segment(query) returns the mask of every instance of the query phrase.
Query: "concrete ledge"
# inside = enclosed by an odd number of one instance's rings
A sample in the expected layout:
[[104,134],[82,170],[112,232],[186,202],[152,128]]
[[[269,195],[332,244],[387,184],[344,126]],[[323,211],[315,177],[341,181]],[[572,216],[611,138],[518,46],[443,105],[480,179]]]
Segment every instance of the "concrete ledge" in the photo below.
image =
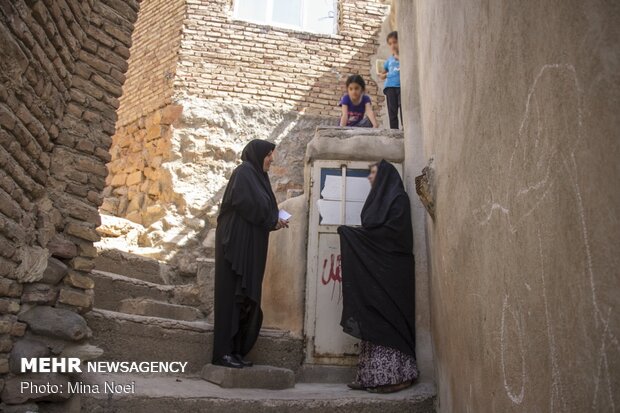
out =
[[360,160],[364,161],[385,159],[391,162],[400,163],[404,161],[404,147],[403,132],[398,130],[382,129],[360,128],[318,127],[313,139],[308,143],[304,162],[308,163],[315,159],[328,160],[339,160],[346,159],[351,161]]
[[291,388],[295,386],[295,376],[292,370],[270,366],[258,365],[251,367],[239,369],[217,366],[212,364],[208,364],[203,367],[201,374],[203,379],[224,388],[253,388],[275,390],[281,390]]

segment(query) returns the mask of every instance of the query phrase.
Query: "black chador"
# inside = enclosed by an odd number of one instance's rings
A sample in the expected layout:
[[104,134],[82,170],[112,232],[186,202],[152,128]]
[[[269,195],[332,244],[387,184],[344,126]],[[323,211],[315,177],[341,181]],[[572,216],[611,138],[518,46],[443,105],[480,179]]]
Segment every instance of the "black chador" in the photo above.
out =
[[239,364],[256,342],[262,325],[261,290],[267,255],[269,232],[274,230],[278,222],[278,206],[270,184],[268,175],[263,169],[263,160],[276,146],[272,143],[261,140],[253,140],[244,149],[242,153],[243,163],[234,170],[226,187],[217,221],[215,259],[214,351],[213,362],[219,364],[230,364],[229,356],[233,356]]
[[378,165],[375,181],[365,203],[361,215],[362,226],[357,228],[344,226],[337,228],[340,235],[343,294],[343,309],[341,323],[345,333],[380,346],[394,348],[415,358],[415,342],[414,319],[415,302],[414,293],[414,275],[413,238],[409,199],[397,170],[393,165],[382,160]]

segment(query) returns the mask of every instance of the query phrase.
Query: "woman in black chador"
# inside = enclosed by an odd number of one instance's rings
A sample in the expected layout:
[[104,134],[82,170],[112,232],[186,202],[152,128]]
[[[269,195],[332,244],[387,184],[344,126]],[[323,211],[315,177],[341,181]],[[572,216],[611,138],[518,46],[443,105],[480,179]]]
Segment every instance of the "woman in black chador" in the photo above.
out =
[[362,227],[339,226],[343,291],[343,310],[341,324],[345,333],[361,339],[361,348],[356,380],[348,386],[354,389],[363,389],[374,392],[389,392],[401,390],[411,385],[419,377],[415,357],[414,302],[414,275],[413,238],[409,199],[399,174],[393,165],[384,160],[371,167],[369,178],[372,187],[361,213]]
[[214,341],[213,364],[236,368],[248,367],[253,364],[243,359],[256,342],[262,325],[261,296],[262,283],[265,267],[270,231],[289,226],[287,221],[278,219],[278,208],[267,173],[273,160],[274,144],[263,140],[253,140],[244,149],[242,153],[243,163],[233,171],[223,197],[216,231],[215,270]]

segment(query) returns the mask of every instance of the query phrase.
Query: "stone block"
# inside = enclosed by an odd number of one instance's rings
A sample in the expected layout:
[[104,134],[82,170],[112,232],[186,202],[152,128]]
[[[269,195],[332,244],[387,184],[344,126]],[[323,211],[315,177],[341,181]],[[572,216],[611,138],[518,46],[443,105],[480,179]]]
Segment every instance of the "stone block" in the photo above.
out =
[[8,358],[0,356],[0,374],[4,374],[9,372],[9,365]]
[[91,243],[85,242],[80,242],[78,245],[78,250],[80,255],[83,257],[95,258],[97,255],[97,250],[95,246]]
[[23,294],[21,298],[23,303],[34,304],[44,304],[53,305],[58,297],[58,289],[54,287],[49,284],[39,283],[35,283],[33,284],[29,284],[25,286]]
[[83,317],[73,311],[46,306],[37,306],[19,315],[18,319],[23,322],[27,323],[30,328],[34,333],[73,341],[78,341],[83,339],[90,335],[90,331]]
[[0,314],[16,314],[20,309],[21,308],[19,300],[15,299],[4,298],[0,298]]
[[71,263],[71,267],[75,270],[89,271],[93,269],[94,269],[95,265],[93,260],[89,258],[79,256],[72,259]]
[[27,325],[24,323],[18,322],[14,322],[11,328],[10,335],[16,337],[20,337],[24,335],[26,330]]
[[86,274],[82,274],[76,271],[70,271],[68,276],[65,280],[66,283],[74,287],[85,289],[92,289],[95,285],[93,279]]
[[93,295],[82,291],[77,289],[67,288],[61,288],[58,300],[61,303],[73,306],[84,309],[91,308],[93,304]]
[[11,372],[16,374],[21,372],[21,358],[31,358],[48,357],[50,354],[50,350],[46,344],[36,340],[30,339],[21,339],[16,341],[9,356],[9,367]]
[[125,186],[126,184],[128,175],[124,173],[120,173],[113,176],[112,181],[111,179],[110,185],[113,187]]
[[82,239],[95,242],[100,240],[99,236],[95,229],[87,225],[74,222],[71,222],[66,225],[65,230],[67,234],[75,236]]
[[16,281],[5,278],[0,278],[0,296],[9,297],[20,297],[22,292],[23,286]]
[[138,224],[142,224],[143,222],[142,216],[140,212],[138,211],[134,211],[127,213],[126,218],[131,221]]
[[3,319],[1,320],[0,321],[0,334],[5,334],[10,333],[13,322],[7,319]]
[[143,176],[142,171],[137,171],[127,176],[126,183],[127,186],[137,185],[141,183],[143,179]]
[[201,377],[205,380],[218,385],[224,388],[253,388],[275,390],[280,390],[294,387],[295,383],[295,376],[293,371],[288,369],[276,367],[260,365],[256,365],[252,367],[239,369],[218,366],[211,364],[206,364],[201,373]]
[[70,259],[77,255],[77,249],[76,245],[71,242],[56,235],[50,241],[46,246],[52,256],[62,258],[66,258]]
[[103,202],[100,208],[100,211],[113,215],[117,214],[118,208],[120,202],[118,198],[112,197],[106,197],[108,198],[104,198]]
[[0,353],[5,353],[11,351],[11,350],[13,346],[13,342],[9,335],[5,335],[7,336],[0,336]]
[[[49,258],[47,266],[42,277],[41,282],[50,284],[55,285],[62,280],[67,273],[68,269],[66,265],[61,261],[55,258]],[[74,244],[70,243],[73,248],[75,248]]]

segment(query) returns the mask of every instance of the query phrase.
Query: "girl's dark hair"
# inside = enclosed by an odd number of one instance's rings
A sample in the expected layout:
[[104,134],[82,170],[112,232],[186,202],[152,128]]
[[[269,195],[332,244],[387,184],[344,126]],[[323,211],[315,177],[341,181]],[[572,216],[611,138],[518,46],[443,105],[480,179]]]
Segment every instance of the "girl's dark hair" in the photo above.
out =
[[396,31],[391,31],[387,36],[386,42],[387,41],[389,41],[389,39],[394,38],[396,40],[398,40],[398,32]]
[[357,74],[355,74],[349,76],[346,81],[347,88],[350,84],[355,83],[361,86],[362,90],[365,90],[365,82],[362,76]]

